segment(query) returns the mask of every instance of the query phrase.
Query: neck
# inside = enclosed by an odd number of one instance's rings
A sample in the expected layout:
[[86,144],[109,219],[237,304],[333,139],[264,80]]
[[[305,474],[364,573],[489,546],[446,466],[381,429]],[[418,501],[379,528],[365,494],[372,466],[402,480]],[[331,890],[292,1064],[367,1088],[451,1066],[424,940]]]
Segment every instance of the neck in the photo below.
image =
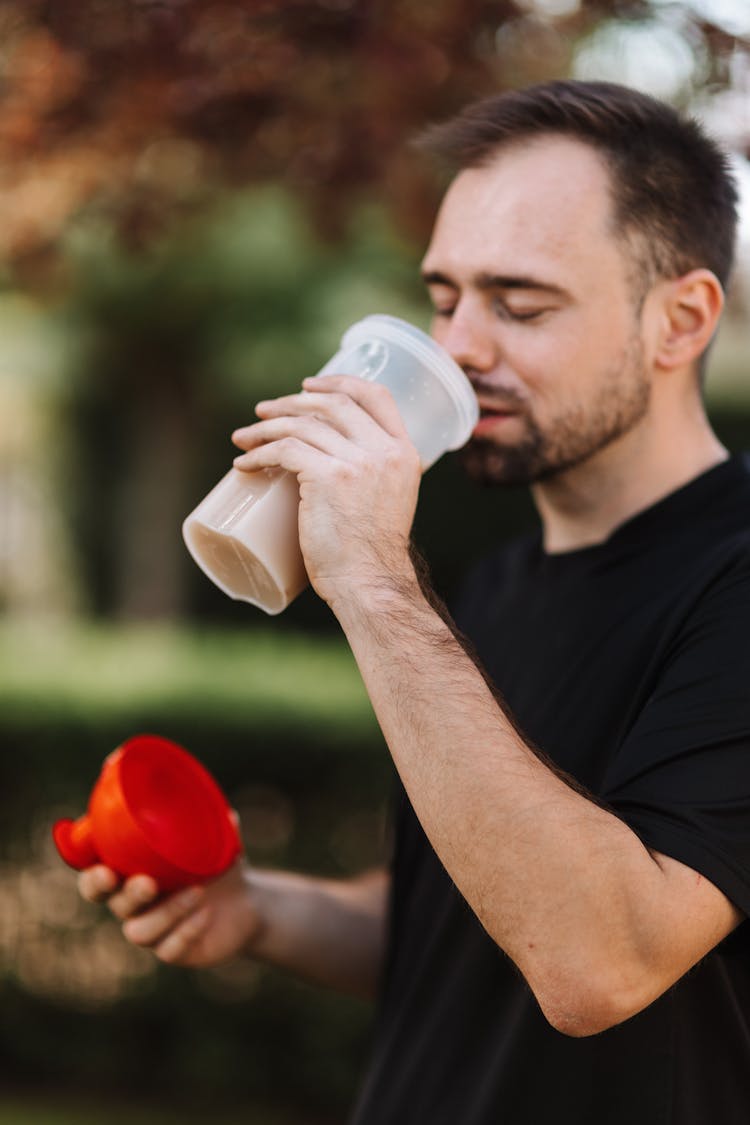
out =
[[532,486],[532,494],[542,521],[544,547],[548,553],[561,553],[604,542],[617,527],[728,457],[728,452],[716,438],[701,407],[681,419],[681,424],[660,425],[651,412],[633,431],[624,435],[581,464]]

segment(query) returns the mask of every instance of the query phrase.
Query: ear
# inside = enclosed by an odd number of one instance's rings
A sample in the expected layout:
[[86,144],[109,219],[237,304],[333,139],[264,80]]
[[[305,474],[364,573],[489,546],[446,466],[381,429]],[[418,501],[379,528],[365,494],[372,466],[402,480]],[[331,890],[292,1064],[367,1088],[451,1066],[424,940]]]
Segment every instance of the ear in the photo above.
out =
[[659,285],[661,301],[655,363],[663,369],[674,369],[692,365],[707,348],[716,328],[723,309],[724,295],[721,284],[711,271],[702,268],[693,270],[675,280],[663,283],[663,288]]

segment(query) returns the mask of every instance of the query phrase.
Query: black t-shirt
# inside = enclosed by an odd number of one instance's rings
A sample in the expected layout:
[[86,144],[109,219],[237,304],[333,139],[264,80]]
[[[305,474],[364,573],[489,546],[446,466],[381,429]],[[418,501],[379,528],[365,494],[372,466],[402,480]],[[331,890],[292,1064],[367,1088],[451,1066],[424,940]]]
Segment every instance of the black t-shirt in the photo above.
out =
[[[471,575],[455,614],[525,737],[629,824],[646,845],[693,867],[750,915],[750,461],[738,456],[711,470],[618,528],[606,543],[560,555],[545,555],[538,536],[515,543],[482,563]],[[744,1125],[750,1121],[750,922],[745,922],[669,991],[642,1012],[607,1032],[578,1040],[552,1030],[518,970],[485,933],[437,859],[400,784],[398,788],[389,947],[372,1059],[353,1119],[354,1125]]]

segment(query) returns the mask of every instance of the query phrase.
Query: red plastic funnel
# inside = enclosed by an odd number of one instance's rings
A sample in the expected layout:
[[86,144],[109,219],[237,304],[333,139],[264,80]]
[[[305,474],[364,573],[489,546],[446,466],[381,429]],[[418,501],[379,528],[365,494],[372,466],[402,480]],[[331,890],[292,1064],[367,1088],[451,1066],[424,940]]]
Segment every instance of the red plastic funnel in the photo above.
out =
[[225,796],[207,770],[182,747],[157,735],[139,735],[128,740],[107,757],[90,797],[87,814],[76,820],[58,820],[53,827],[53,839],[61,857],[73,868],[80,869],[102,862],[124,877],[143,872],[155,878],[163,892],[215,878],[228,868],[237,857],[242,845]]

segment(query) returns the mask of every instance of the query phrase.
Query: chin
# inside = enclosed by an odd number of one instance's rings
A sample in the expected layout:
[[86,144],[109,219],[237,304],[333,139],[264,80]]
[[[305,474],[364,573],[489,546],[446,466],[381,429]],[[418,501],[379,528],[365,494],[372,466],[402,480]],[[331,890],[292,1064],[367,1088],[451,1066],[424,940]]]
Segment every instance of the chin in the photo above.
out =
[[489,442],[474,438],[459,454],[459,460],[464,471],[471,480],[484,486],[505,485],[529,485],[544,476],[547,467],[539,456],[536,447],[532,449],[527,446],[503,449]]

